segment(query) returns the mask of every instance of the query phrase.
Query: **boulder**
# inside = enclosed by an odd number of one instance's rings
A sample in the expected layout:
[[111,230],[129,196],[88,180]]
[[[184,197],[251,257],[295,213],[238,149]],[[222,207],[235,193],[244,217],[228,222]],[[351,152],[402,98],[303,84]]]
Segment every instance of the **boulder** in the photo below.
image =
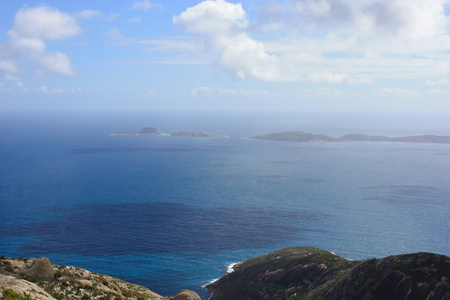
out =
[[201,300],[200,296],[195,292],[191,290],[182,290],[179,294],[175,296],[174,300]]
[[52,264],[48,258],[46,257],[41,257],[36,260],[33,263],[29,269],[24,272],[25,274],[26,275],[32,278],[41,279],[50,279],[54,278],[54,270]]

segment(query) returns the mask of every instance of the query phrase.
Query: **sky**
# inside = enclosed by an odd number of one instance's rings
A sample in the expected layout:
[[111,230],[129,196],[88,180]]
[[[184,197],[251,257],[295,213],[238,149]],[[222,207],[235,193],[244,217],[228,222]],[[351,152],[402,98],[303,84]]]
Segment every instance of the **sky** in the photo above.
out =
[[93,110],[117,109],[121,110],[254,111],[377,112],[439,113],[450,114],[450,0],[249,0],[237,1],[215,0],[198,1],[184,0],[97,0],[93,1],[39,0],[0,0],[0,110],[48,109]]

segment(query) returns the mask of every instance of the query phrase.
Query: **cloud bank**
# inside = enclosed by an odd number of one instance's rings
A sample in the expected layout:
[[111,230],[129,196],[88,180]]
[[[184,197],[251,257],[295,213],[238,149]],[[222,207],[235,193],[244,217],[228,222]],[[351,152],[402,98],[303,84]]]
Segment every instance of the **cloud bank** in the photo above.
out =
[[448,54],[450,47],[450,20],[445,14],[445,6],[450,4],[449,0],[390,0],[367,0],[357,1],[335,0],[291,0],[279,2],[272,1],[260,8],[258,15],[250,21],[242,5],[230,3],[224,0],[206,0],[174,17],[172,22],[193,34],[202,42],[205,50],[214,54],[218,66],[238,79],[252,78],[267,81],[294,81],[344,83],[370,82],[382,78],[418,79],[431,78],[436,81],[449,77],[450,61]]
[[71,63],[70,57],[66,54],[58,51],[50,52],[46,50],[46,41],[61,40],[69,38],[78,34],[81,30],[75,18],[69,14],[62,12],[57,9],[44,5],[35,7],[24,7],[17,12],[15,16],[13,29],[7,33],[8,41],[4,44],[0,44],[0,73],[5,80],[19,80],[19,63],[26,64],[31,64],[35,67],[35,71],[40,74],[51,73],[55,73],[67,75],[74,75],[75,73]]

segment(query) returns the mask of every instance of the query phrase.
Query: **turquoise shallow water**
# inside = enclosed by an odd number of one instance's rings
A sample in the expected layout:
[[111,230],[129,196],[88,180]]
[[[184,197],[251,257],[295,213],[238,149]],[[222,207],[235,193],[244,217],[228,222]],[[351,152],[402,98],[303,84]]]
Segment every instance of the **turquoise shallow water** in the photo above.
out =
[[[7,256],[47,256],[55,263],[76,266],[122,278],[146,286],[163,295],[175,295],[182,288],[194,289],[206,299],[209,294],[200,286],[225,274],[229,264],[287,246],[315,246],[352,259],[360,259],[408,252],[427,251],[450,255],[450,200],[449,145],[388,143],[282,143],[244,139],[250,135],[269,132],[276,122],[252,119],[240,124],[254,124],[244,129],[228,127],[226,121],[212,123],[207,118],[189,123],[160,115],[150,118],[91,118],[80,123],[81,117],[33,116],[18,113],[2,119],[0,161],[1,165],[0,254]],[[115,136],[108,133],[129,129],[137,131],[160,122],[163,131],[188,130],[205,130],[214,133],[231,135],[228,139],[176,138],[164,136]]]

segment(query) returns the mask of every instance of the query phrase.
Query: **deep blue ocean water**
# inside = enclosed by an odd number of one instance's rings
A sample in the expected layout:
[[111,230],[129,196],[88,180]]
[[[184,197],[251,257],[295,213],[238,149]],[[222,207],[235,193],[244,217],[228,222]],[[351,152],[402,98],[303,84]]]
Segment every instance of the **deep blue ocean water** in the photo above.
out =
[[[288,246],[312,246],[331,251],[350,259],[360,259],[423,251],[450,255],[450,145],[405,143],[285,143],[246,139],[252,135],[288,130],[300,130],[337,136],[349,133],[362,133],[401,136],[416,134],[450,134],[443,119],[409,123],[400,118],[374,116],[370,118],[294,115],[271,117],[267,114],[206,116],[169,113],[51,113],[15,112],[1,115],[0,135],[0,255],[31,257],[47,256],[56,264],[73,265],[143,285],[162,295],[175,295],[183,288],[194,289],[206,300],[209,294],[201,286],[226,274],[227,265]],[[167,133],[179,130],[200,131],[230,135],[229,139],[191,138],[178,138],[166,136],[118,136],[109,134],[123,130],[138,131],[145,126],[153,126]]]

